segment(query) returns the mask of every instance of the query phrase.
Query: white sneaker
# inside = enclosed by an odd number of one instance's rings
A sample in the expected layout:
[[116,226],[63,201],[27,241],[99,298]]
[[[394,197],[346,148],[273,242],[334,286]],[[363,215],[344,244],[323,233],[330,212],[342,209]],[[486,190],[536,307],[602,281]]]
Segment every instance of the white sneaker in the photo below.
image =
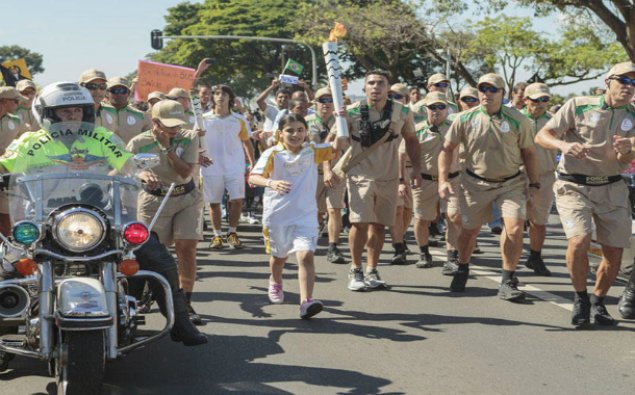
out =
[[275,304],[279,304],[283,303],[284,299],[284,295],[283,288],[282,284],[279,284],[275,283],[270,277],[269,281],[268,296],[271,303]]
[[386,282],[382,280],[381,279],[377,271],[377,269],[373,269],[364,276],[364,281],[366,285],[368,287],[373,289],[381,287],[387,287]]
[[366,288],[366,284],[364,281],[364,276],[361,268],[351,268],[351,269],[348,275],[349,280],[348,285],[348,289],[354,291],[361,291]]
[[323,303],[318,300],[309,299],[300,305],[300,317],[303,319],[309,319],[317,314],[322,311],[323,307]]

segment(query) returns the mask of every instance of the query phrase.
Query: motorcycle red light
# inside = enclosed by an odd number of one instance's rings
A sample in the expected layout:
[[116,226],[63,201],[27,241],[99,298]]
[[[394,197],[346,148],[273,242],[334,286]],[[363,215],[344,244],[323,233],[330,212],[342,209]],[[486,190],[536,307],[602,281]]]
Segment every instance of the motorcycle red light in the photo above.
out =
[[16,263],[15,267],[18,272],[23,276],[29,276],[33,274],[34,274],[37,269],[37,263],[32,259],[26,258],[22,258]]
[[149,233],[147,228],[144,224],[138,223],[132,223],[127,226],[124,230],[123,235],[124,239],[129,243],[134,244],[141,244],[145,242],[149,237]]

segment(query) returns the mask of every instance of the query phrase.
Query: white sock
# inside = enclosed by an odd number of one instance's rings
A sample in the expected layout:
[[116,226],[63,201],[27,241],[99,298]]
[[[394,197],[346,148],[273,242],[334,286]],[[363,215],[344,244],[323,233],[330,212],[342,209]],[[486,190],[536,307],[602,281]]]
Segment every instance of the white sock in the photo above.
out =
[[228,229],[228,233],[236,233],[236,227],[229,227]]
[[222,234],[221,230],[214,229],[213,232],[214,232],[214,236],[219,236],[219,238]]

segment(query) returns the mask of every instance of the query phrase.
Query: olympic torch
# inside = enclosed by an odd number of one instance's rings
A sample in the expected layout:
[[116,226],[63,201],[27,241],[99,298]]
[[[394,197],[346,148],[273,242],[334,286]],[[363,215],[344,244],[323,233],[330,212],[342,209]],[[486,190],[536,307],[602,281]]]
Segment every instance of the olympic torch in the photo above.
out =
[[[343,38],[347,32],[345,26],[336,22],[334,27],[331,31],[329,37],[329,41],[322,44],[330,87],[333,97],[334,106],[337,113],[343,107],[344,103],[342,89],[341,72],[341,68],[337,53],[338,48],[337,43],[337,38]],[[349,136],[347,123],[345,118],[338,114],[336,116],[337,136],[343,138],[348,138]]]

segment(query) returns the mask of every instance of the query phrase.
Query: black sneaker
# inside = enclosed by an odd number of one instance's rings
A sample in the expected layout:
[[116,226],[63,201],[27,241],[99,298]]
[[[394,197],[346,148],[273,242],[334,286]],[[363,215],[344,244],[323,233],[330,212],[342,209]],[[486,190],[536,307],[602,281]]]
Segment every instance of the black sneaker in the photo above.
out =
[[420,257],[419,261],[416,263],[416,267],[419,268],[429,268],[433,267],[433,262],[432,258],[430,254],[421,254]]
[[508,280],[508,281],[500,285],[498,294],[499,298],[505,300],[515,302],[519,302],[525,300],[525,293],[517,288],[516,283],[512,280]]
[[592,322],[598,325],[603,326],[613,326],[617,324],[617,322],[614,318],[610,316],[603,302],[591,304],[590,313],[591,319],[592,317]]
[[502,227],[498,226],[493,226],[495,227],[491,228],[491,233],[495,235],[501,235],[502,231]]
[[585,298],[581,298],[576,294],[573,307],[571,323],[577,329],[583,329],[588,327],[590,323],[590,314],[591,304],[589,300],[588,296]]
[[469,269],[465,270],[458,270],[453,274],[453,278],[449,289],[453,292],[464,292],[466,287],[467,282],[469,277]]
[[530,256],[525,263],[526,267],[533,270],[535,274],[542,276],[551,276],[551,271],[546,267],[542,258],[531,259],[531,257]]
[[336,264],[345,264],[346,260],[339,250],[340,249],[334,248],[336,249],[330,250],[328,251],[327,256],[326,258],[328,262]]
[[619,300],[618,305],[618,310],[623,319],[635,319],[635,289],[631,289],[627,288],[622,295]]
[[390,262],[391,265],[403,265],[407,264],[407,256],[405,251],[397,252],[396,250]]
[[450,260],[443,263],[442,274],[444,275],[451,276],[455,274],[457,272],[458,268],[458,264],[456,260]]

